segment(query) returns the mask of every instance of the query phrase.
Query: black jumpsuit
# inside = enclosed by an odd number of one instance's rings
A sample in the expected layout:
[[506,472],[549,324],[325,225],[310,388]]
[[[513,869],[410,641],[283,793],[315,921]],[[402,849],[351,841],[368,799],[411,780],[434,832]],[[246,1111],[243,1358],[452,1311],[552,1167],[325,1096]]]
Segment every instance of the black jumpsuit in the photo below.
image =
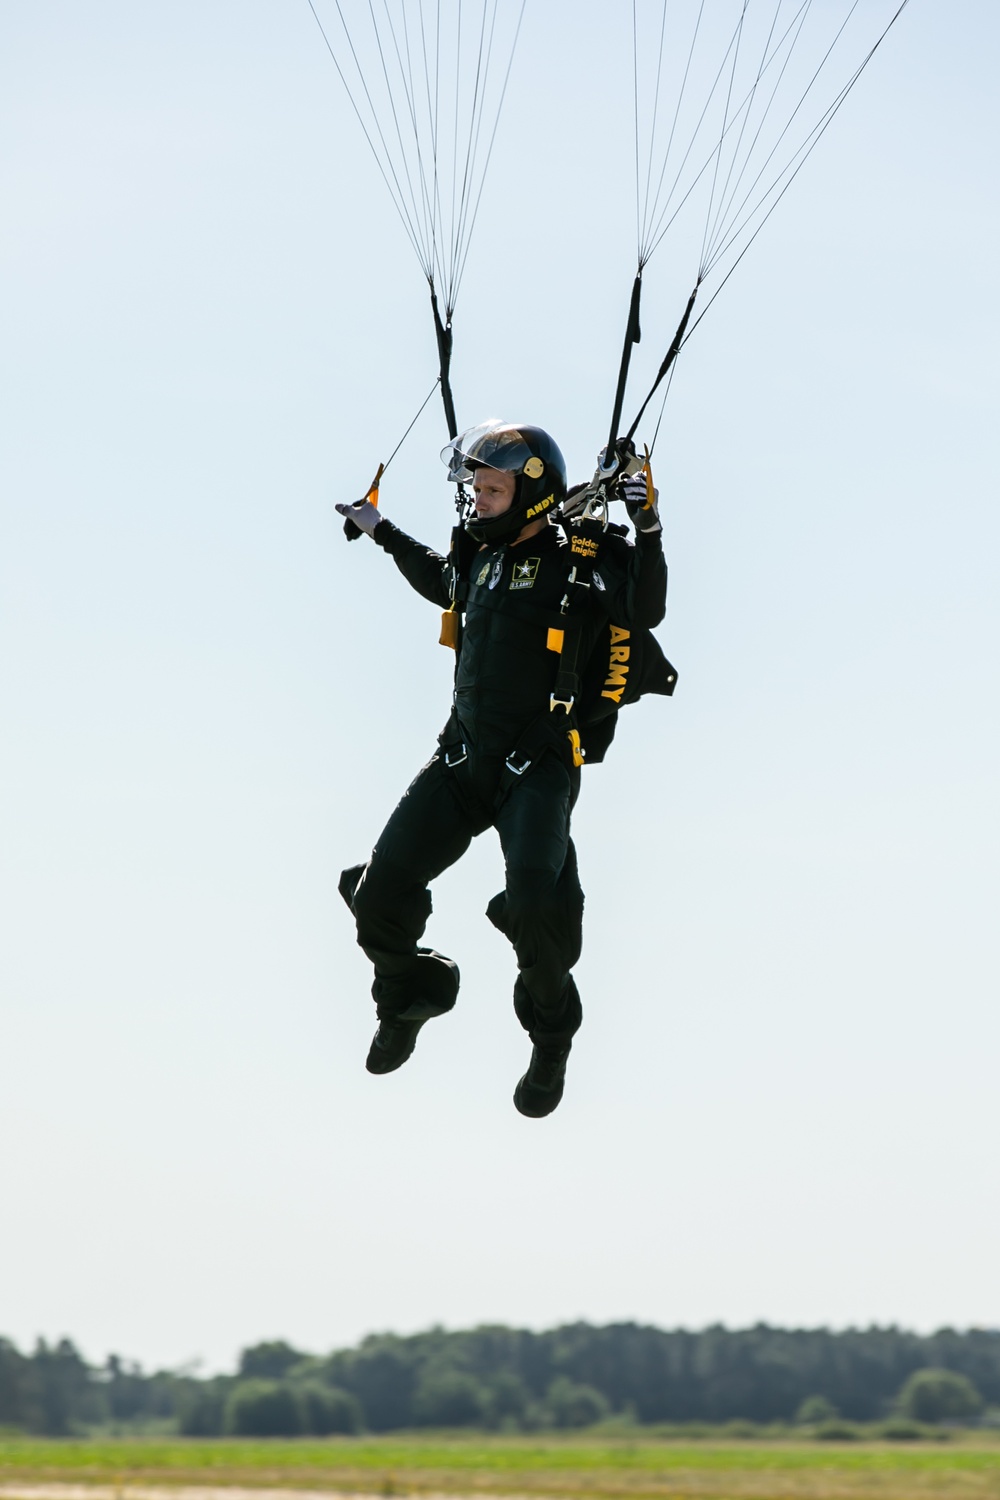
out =
[[[547,714],[558,663],[541,618],[558,610],[570,569],[569,546],[553,525],[522,541],[478,550],[464,568],[467,589],[465,622],[456,667],[454,708],[434,756],[412,782],[378,840],[368,864],[344,871],[340,887],[357,920],[358,941],[375,967],[373,994],[380,1019],[417,1020],[444,1013],[455,1003],[459,978],[453,961],[418,945],[432,908],[428,884],[463,855],[473,838],[490,826],[497,828],[505,861],[505,890],[490,902],[487,914],[515,948],[519,973],[514,990],[514,1011],[536,1045],[567,1047],[582,1018],[579,995],[570,973],[581,953],[583,901],[569,821],[581,778],[561,727],[520,777],[504,767],[528,728]],[[665,613],[666,571],[659,533],[639,535],[635,546],[608,532],[587,597],[579,668],[611,619],[623,627],[656,625]],[[373,534],[421,596],[447,609],[449,562],[383,520]]]

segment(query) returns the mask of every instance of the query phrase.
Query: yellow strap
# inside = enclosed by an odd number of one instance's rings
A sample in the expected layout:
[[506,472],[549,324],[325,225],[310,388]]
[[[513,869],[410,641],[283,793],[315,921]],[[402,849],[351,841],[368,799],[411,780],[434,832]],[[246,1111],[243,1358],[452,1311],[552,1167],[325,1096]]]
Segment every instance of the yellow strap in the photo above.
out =
[[579,767],[584,765],[585,761],[585,754],[581,746],[580,739],[579,729],[573,728],[567,731],[567,733],[571,748],[574,767]]
[[564,629],[553,627],[549,627],[547,634],[547,649],[561,655],[564,643]]

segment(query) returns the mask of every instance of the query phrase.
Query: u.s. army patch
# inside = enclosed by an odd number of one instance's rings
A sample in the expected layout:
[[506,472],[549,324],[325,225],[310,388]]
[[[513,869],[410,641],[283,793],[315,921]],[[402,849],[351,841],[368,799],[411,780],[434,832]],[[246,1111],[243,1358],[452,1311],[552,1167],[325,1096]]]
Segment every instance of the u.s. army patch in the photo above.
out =
[[518,590],[532,587],[536,579],[540,563],[540,557],[522,559],[514,565],[509,586],[509,590]]

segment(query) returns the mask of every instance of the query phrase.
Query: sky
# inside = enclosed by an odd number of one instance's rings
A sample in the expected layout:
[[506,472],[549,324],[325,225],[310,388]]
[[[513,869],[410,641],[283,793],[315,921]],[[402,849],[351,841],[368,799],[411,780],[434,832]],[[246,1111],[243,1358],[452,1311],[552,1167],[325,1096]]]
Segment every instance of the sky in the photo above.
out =
[[[0,25],[0,695],[3,705],[0,818],[0,1332],[23,1346],[68,1335],[95,1362],[112,1350],[151,1367],[232,1368],[240,1347],[273,1337],[319,1353],[379,1331],[498,1322],[541,1329],[576,1319],[678,1324],[1000,1326],[998,1140],[998,592],[996,89],[1000,15],[988,0],[913,1],[681,357],[655,453],[671,585],[662,643],[680,672],[676,697],[629,708],[605,766],[589,768],[574,825],[588,903],[579,983],[585,1012],[560,1110],[542,1122],[520,1118],[510,1100],[530,1048],[510,1009],[514,956],[483,914],[503,875],[491,833],[436,884],[428,940],[461,965],[459,1007],[425,1028],[406,1068],[375,1079],[363,1067],[374,1024],[369,971],[336,888],[340,870],[363,859],[447,717],[452,659],[437,644],[438,618],[366,539],[347,547],[333,503],[361,495],[429,390],[437,369],[425,285],[304,0],[71,4],[8,8]],[[454,383],[461,426],[495,415],[544,425],[584,479],[605,439],[635,256],[629,38],[609,29],[607,6],[529,3],[455,319]],[[454,512],[437,454],[447,434],[435,399],[383,481],[383,511],[426,544],[444,548]],[[651,378],[686,298],[691,276],[667,257],[650,263],[637,380]]]

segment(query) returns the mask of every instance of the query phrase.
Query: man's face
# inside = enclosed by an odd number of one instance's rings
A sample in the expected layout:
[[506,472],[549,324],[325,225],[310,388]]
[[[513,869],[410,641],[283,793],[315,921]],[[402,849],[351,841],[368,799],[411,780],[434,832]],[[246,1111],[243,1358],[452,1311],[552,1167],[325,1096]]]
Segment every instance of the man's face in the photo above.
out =
[[473,478],[473,487],[476,513],[479,518],[490,518],[498,516],[509,510],[514,498],[516,487],[516,477],[514,473],[482,466],[475,470]]

